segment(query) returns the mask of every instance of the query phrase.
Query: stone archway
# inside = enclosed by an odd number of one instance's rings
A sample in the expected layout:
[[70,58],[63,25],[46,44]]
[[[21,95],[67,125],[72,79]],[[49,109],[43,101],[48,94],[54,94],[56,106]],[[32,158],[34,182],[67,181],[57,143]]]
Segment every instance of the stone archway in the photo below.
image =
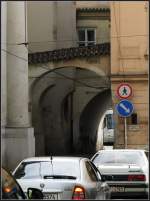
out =
[[[36,66],[36,71],[42,73],[32,84],[30,90],[32,106],[32,122],[35,130],[36,150],[36,155],[50,155],[48,154],[58,155],[75,154],[79,151],[75,148],[78,146],[80,136],[80,117],[83,111],[87,105],[97,94],[102,92],[106,89],[110,88],[109,75],[109,62],[107,57],[101,57],[101,64],[102,68],[100,68],[99,64],[92,63],[92,57],[90,62],[85,60],[81,60],[75,59],[71,61],[61,62],[55,63],[55,68],[51,68],[50,62],[46,65],[51,69],[41,72]],[[83,80],[75,75],[79,70],[81,72],[78,74],[85,74],[89,76],[88,78]],[[101,86],[103,89],[93,88],[89,88],[90,85],[94,85]],[[90,76],[96,76],[96,79],[90,80]],[[81,87],[81,82],[88,84]],[[79,79],[80,82],[77,82],[73,79]],[[64,74],[64,78],[59,74]]]

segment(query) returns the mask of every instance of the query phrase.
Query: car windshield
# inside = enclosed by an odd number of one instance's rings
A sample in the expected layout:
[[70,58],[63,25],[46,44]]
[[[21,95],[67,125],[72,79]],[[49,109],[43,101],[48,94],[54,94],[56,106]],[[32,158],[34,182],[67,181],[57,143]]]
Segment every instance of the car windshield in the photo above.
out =
[[[49,161],[28,162],[23,162],[18,168],[14,174],[15,178],[18,179],[28,179],[33,178],[31,179],[46,178],[44,179],[53,178],[63,178],[60,176],[65,176],[64,179],[75,179],[79,177],[80,176],[79,165],[79,161],[78,163],[75,161],[65,161],[65,163],[62,159],[62,161],[53,161],[52,163]],[[49,176],[53,176],[54,177],[49,177]]]
[[94,163],[99,164],[108,164],[112,163],[119,164],[117,163],[122,164],[133,164],[140,165],[146,162],[144,160],[142,154],[143,153],[138,152],[122,151],[115,151],[111,152],[107,151],[108,152],[102,152],[99,154],[97,154],[93,160]]

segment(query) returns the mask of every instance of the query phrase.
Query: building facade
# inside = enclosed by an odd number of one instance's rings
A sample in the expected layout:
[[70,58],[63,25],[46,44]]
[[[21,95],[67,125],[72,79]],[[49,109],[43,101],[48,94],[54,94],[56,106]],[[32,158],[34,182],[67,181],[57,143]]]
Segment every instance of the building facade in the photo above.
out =
[[[2,73],[3,77],[2,94],[2,159],[3,165],[9,169],[13,169],[21,159],[35,155],[66,154],[70,154],[77,151],[88,153],[89,149],[94,151],[93,144],[96,144],[96,131],[100,117],[106,108],[110,103],[111,98],[109,77],[110,73],[110,57],[109,34],[105,34],[109,29],[109,10],[105,9],[88,9],[87,11],[79,10],[76,14],[76,2],[35,2],[21,2],[2,2],[2,27],[3,25],[2,42],[3,46],[2,53],[3,60]],[[80,16],[84,13],[90,15],[87,20],[84,19],[88,28],[92,29],[91,22],[94,24],[94,31],[86,33],[84,41],[79,41],[77,30],[77,26],[82,26],[83,22]],[[103,33],[103,41],[100,41],[96,36]],[[87,39],[87,34],[90,35],[88,39],[92,46],[88,48]],[[102,27],[105,32],[101,31],[101,25],[97,24],[98,20],[102,23]],[[84,47],[80,47],[79,42],[84,42]],[[102,112],[99,106],[100,101],[103,106]],[[93,14],[98,16],[93,18]],[[93,114],[89,119],[90,114]]]
[[[148,90],[148,73],[149,53],[148,40],[149,36],[148,27],[148,22],[149,10],[148,1],[136,1],[132,2],[124,1],[113,1],[110,3],[111,13],[111,79],[112,95],[114,106],[115,116],[117,129],[116,127],[115,146],[117,148],[125,148],[125,140],[127,144],[126,148],[141,148],[148,149],[148,135],[149,137],[148,128],[149,107]],[[132,88],[132,96],[127,99],[133,103],[134,110],[133,113],[130,117],[127,117],[127,136],[125,136],[125,118],[118,115],[115,108],[120,100],[116,95],[117,89],[120,83],[129,83]]]
[[[1,15],[2,21],[2,44],[1,55],[2,59],[1,78],[1,95],[2,99],[1,103],[2,159],[2,164],[9,169],[13,169],[21,159],[31,156],[58,154],[92,153],[95,151],[97,132],[100,119],[106,110],[111,106],[113,101],[115,111],[115,106],[119,100],[116,96],[116,89],[120,82],[127,82],[133,87],[133,95],[130,99],[134,105],[134,115],[127,119],[127,147],[131,148],[148,148],[148,47],[148,2],[111,2],[110,5],[102,5],[98,2],[78,2],[72,1],[68,2],[54,1],[50,2],[46,1],[23,1],[3,2]],[[124,125],[124,119],[120,117],[115,113],[115,120],[116,124],[115,135],[115,148],[121,148],[125,146]]]
[[[29,79],[32,110],[31,108],[33,126],[35,129],[36,155],[55,154],[72,154],[94,152],[96,141],[97,129],[100,118],[105,109],[111,102],[110,83],[109,77],[110,75],[110,55],[109,35],[110,11],[108,7],[100,7],[96,9],[93,7],[83,9],[78,6],[76,10],[76,5],[74,2],[70,2],[70,12],[67,13],[68,16],[63,17],[64,13],[64,8],[66,8],[66,3],[61,2],[61,9],[59,13],[60,18],[58,23],[51,27],[53,33],[53,27],[58,27],[55,30],[55,43],[60,45],[52,47],[50,42],[48,52],[45,46],[41,51],[42,46],[36,47],[31,41],[30,48],[33,52],[29,52]],[[36,10],[33,2],[29,3],[30,11],[33,6],[34,12],[29,12],[30,16],[29,19],[38,19],[38,15],[40,7],[36,6]],[[35,32],[37,42],[38,41],[45,41],[44,35],[40,34],[40,38],[38,38],[38,32]],[[41,16],[43,16],[41,24],[48,23],[47,16],[46,14]],[[57,36],[57,32],[62,34],[62,38]],[[62,25],[69,27],[61,30]],[[34,30],[30,29],[30,33],[34,33]],[[60,8],[56,3],[53,6]],[[59,144],[56,151],[56,144]],[[31,28],[34,29],[33,22]],[[103,91],[108,90],[108,94]],[[93,105],[95,101],[95,107]]]

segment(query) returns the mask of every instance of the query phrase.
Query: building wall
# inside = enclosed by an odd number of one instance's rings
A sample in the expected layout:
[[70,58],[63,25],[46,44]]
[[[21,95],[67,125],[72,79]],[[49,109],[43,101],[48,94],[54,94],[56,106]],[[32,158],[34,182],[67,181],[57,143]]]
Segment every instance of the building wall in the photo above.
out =
[[84,7],[93,7],[97,8],[102,6],[105,7],[103,6],[108,7],[109,6],[109,2],[107,1],[76,1],[76,3],[77,7],[81,7],[79,8]]
[[75,1],[63,1],[59,1],[57,4],[57,16],[55,12],[55,16],[57,20],[56,22],[57,30],[57,49],[63,48],[67,48],[76,46],[76,5]]
[[29,50],[32,52],[37,52],[57,49],[61,48],[74,46],[74,42],[76,34],[76,6],[74,1],[69,2],[45,1],[27,1],[27,20],[28,32]]
[[56,48],[56,29],[57,31],[56,23],[56,19],[54,13],[56,13],[56,2],[52,1],[27,1],[27,20],[28,32],[29,50],[34,52],[39,51],[44,51],[54,49]]
[[[130,127],[130,117],[127,118],[127,122],[128,126],[127,128],[128,148],[148,148],[148,54],[148,5],[148,1],[142,2],[136,1],[132,2],[124,1],[113,1],[110,3],[111,7],[111,76],[112,90],[114,106],[120,101],[116,96],[116,90],[118,86],[121,82],[126,82],[130,84],[133,90],[133,96],[128,99],[133,103],[134,108],[134,112],[137,113],[138,119],[138,125]],[[119,148],[124,146],[124,118],[119,117],[116,112],[115,116],[117,125],[116,130],[116,142],[115,146]]]

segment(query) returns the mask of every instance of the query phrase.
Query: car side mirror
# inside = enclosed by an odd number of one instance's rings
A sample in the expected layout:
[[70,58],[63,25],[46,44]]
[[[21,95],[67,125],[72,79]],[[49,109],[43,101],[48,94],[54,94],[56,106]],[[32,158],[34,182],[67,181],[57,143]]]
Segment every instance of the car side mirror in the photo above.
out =
[[44,195],[43,197],[43,194],[41,190],[36,188],[29,188],[28,187],[27,192],[28,199],[43,199]]

